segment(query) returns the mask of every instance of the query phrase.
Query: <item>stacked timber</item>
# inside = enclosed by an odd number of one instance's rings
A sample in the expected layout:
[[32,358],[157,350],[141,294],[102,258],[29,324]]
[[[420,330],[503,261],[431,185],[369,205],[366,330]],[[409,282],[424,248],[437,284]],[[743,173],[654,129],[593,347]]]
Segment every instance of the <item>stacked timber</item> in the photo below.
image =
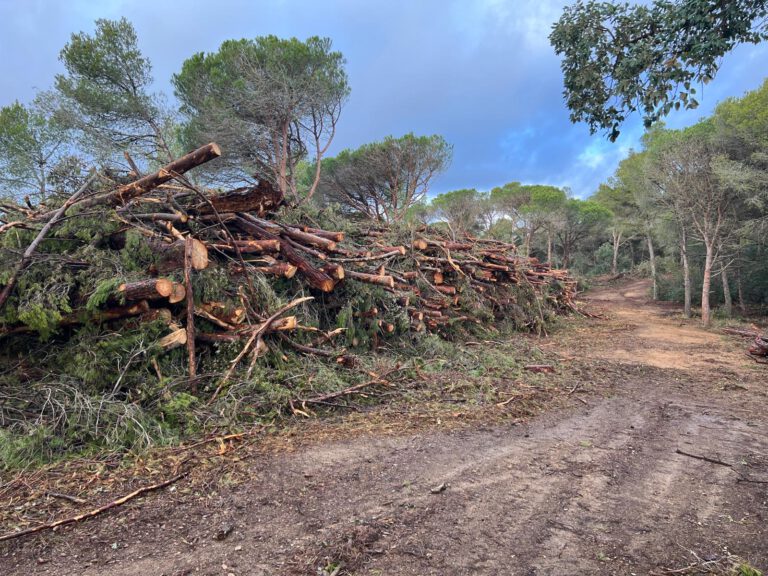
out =
[[[281,287],[282,294],[310,294],[330,319],[349,316],[375,334],[375,341],[403,333],[436,332],[447,336],[461,327],[493,328],[494,323],[513,318],[519,326],[533,328],[543,322],[542,309],[566,312],[573,309],[577,283],[567,272],[518,253],[515,244],[468,236],[455,237],[436,227],[398,229],[362,222],[345,226],[345,230],[327,230],[298,209],[278,215],[284,203],[282,194],[267,182],[230,191],[203,190],[186,180],[184,173],[221,155],[218,145],[211,143],[136,181],[103,191],[79,191],[58,209],[3,207],[6,222],[0,229],[0,235],[16,227],[39,231],[2,287],[0,312],[14,290],[19,276],[36,257],[35,251],[60,220],[99,210],[118,230],[106,240],[109,250],[126,250],[126,233],[141,238],[152,259],[142,271],[109,285],[111,292],[95,308],[82,306],[89,295],[72,294],[71,313],[61,317],[61,327],[113,321],[161,320],[169,329],[158,345],[164,350],[187,346],[190,376],[196,374],[197,346],[245,340],[244,350],[256,357],[269,347],[263,340],[267,334],[303,353],[333,355],[319,348],[346,329],[326,321],[325,325],[305,326],[288,311],[309,299],[299,297],[277,311],[264,309],[253,286],[255,277]],[[210,301],[195,295],[196,281],[212,267],[228,278],[228,301]],[[32,328],[19,323],[0,326],[0,338],[31,332]],[[287,333],[304,330],[303,342],[294,341]],[[528,312],[521,321],[520,309],[528,305]]]

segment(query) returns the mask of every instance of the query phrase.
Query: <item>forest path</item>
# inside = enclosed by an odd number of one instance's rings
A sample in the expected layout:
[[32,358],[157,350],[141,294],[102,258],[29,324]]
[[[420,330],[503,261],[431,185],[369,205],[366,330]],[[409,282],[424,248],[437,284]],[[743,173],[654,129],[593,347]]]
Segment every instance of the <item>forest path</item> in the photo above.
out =
[[349,434],[345,440],[324,442],[292,452],[257,456],[248,465],[251,478],[238,486],[169,490],[104,517],[48,534],[0,546],[0,574],[152,575],[213,574],[226,575],[320,574],[319,565],[331,572],[341,562],[341,575],[498,575],[661,574],[695,564],[724,568],[736,554],[759,568],[768,569],[768,428],[764,367],[750,366],[738,343],[684,322],[670,309],[645,301],[647,282],[635,282],[593,292],[588,298],[606,317],[564,330],[541,344],[558,354],[575,390],[568,407],[544,414],[523,425],[488,425],[447,431],[433,428],[395,437]]

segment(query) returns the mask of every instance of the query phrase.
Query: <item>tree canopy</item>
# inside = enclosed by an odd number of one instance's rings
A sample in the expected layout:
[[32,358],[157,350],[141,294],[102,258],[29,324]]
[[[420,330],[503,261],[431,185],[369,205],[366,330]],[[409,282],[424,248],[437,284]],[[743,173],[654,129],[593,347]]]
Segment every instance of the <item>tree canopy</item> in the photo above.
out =
[[[215,139],[223,148],[226,154],[218,165],[219,177],[249,178],[266,177],[297,201],[301,197],[296,182],[296,165],[308,157],[318,167],[334,136],[341,109],[349,93],[344,58],[340,52],[332,51],[330,38],[311,37],[303,42],[295,38],[281,39],[274,36],[266,36],[251,39],[225,41],[217,52],[196,54],[185,61],[180,72],[173,77],[175,92],[189,121],[185,131],[185,140],[190,148]],[[309,198],[313,195],[319,179],[317,170],[306,194]]]
[[725,2],[706,0],[656,0],[651,4],[616,3],[594,0],[579,0],[565,9],[552,31],[550,40],[557,54],[563,56],[564,94],[573,122],[587,121],[591,132],[605,131],[611,140],[617,139],[622,124],[630,113],[641,111],[646,128],[673,109],[698,107],[695,84],[709,82],[717,73],[722,57],[738,44],[760,42],[767,37],[768,2],[764,0],[736,0]]

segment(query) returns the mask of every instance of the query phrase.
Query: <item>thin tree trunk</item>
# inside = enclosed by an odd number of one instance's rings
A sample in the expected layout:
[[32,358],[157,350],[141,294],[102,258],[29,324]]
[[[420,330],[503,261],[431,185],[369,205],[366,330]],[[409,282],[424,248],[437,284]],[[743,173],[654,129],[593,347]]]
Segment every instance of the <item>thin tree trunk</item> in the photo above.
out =
[[552,233],[551,229],[547,229],[547,263],[551,265],[552,263]]
[[709,243],[705,243],[706,249],[706,254],[702,289],[701,308],[702,325],[709,326],[711,322],[710,293],[711,289],[711,277],[714,249],[710,241]]
[[618,232],[614,230],[612,233],[613,245],[613,252],[611,273],[615,276],[618,272],[618,256],[621,240],[622,233],[619,230]]
[[683,269],[684,297],[684,314],[687,319],[692,317],[691,304],[692,294],[690,272],[689,262],[687,252],[687,233],[684,225],[681,229],[680,245],[681,255],[681,261]]
[[658,300],[658,291],[657,274],[654,248],[652,238],[650,233],[647,233],[647,242],[649,254],[649,260],[651,269],[652,285],[652,296],[653,300]]
[[739,311],[743,316],[746,312],[746,308],[744,300],[743,291],[741,272],[741,267],[739,266],[736,270],[737,292],[737,298]]
[[731,319],[733,312],[733,308],[732,297],[730,289],[728,276],[727,269],[724,265],[721,272],[721,279],[723,288],[724,304],[725,312],[727,317]]

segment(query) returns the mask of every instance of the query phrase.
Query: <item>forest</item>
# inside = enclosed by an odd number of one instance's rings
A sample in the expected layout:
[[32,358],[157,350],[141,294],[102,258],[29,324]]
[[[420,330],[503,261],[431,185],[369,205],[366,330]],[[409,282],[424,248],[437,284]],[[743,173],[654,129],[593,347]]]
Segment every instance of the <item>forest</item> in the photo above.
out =
[[[219,2],[215,7],[127,1],[102,7],[42,2],[0,5],[0,29],[17,48],[0,63],[7,92],[0,113],[0,574],[197,574],[315,576],[538,574],[613,574],[761,576],[768,565],[768,416],[765,409],[768,344],[768,71],[768,0],[720,0],[447,2]],[[44,75],[47,88],[24,88]]]
[[152,67],[129,20],[97,20],[94,33],[74,33],[59,55],[65,71],[29,103],[16,102],[0,109],[0,338],[3,344],[0,384],[4,467],[103,447],[136,449],[223,427],[329,408],[361,391],[414,375],[422,361],[468,339],[519,330],[545,333],[559,314],[580,314],[573,298],[596,277],[650,276],[653,298],[684,303],[686,316],[699,315],[705,327],[715,317],[760,312],[768,301],[768,262],[764,240],[768,217],[768,83],[752,93],[720,103],[713,115],[682,131],[654,124],[609,180],[585,199],[552,185],[510,182],[486,191],[468,188],[434,195],[430,185],[451,163],[453,145],[440,135],[403,134],[328,155],[350,93],[344,58],[326,38],[228,40],[216,52],[192,54],[171,80],[173,95],[153,92]]

